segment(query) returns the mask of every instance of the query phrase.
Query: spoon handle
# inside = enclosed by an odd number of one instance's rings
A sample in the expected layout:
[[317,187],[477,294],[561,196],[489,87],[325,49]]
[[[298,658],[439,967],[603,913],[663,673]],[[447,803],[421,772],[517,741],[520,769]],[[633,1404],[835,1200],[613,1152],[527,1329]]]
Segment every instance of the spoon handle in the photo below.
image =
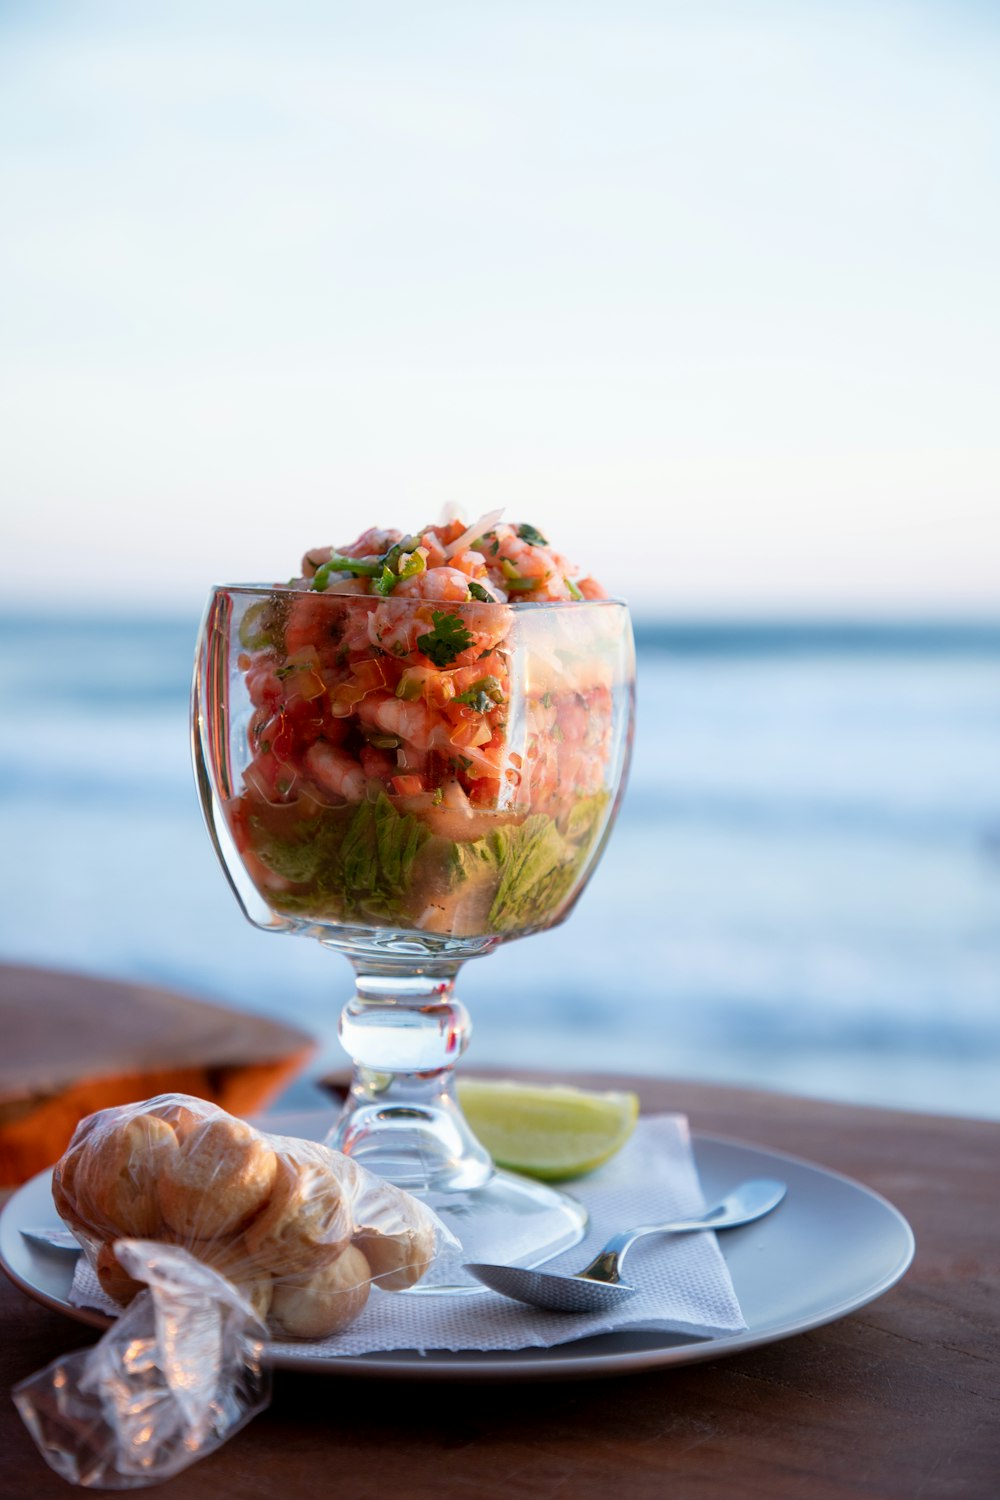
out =
[[744,1184],[699,1216],[639,1226],[618,1233],[611,1237],[593,1261],[578,1276],[615,1285],[620,1280],[621,1266],[628,1251],[637,1240],[652,1234],[685,1233],[734,1227],[751,1222],[772,1210],[786,1193],[785,1184],[776,1181],[762,1180]]
[[640,1226],[618,1233],[611,1238],[590,1264],[576,1275],[584,1278],[614,1284],[620,1280],[621,1267],[626,1253],[638,1239],[654,1233],[680,1233],[706,1229],[712,1227],[700,1221],[672,1221],[664,1224]]

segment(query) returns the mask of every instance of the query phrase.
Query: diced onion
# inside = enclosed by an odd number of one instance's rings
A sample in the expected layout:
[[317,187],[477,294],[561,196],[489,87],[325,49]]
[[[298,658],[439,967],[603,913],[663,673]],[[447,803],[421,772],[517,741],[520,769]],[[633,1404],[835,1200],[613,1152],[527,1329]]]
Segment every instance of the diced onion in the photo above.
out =
[[453,542],[444,548],[446,558],[449,559],[457,555],[468,547],[470,543],[478,538],[491,529],[501,518],[503,514],[503,507],[485,514],[469,527]]

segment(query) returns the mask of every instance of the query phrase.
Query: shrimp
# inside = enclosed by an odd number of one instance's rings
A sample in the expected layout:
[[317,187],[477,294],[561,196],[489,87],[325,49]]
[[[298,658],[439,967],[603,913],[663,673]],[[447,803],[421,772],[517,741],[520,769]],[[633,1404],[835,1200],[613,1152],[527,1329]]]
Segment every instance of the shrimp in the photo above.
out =
[[568,601],[576,597],[567,579],[571,565],[545,545],[528,542],[510,525],[501,525],[494,528],[489,560],[489,576],[498,585],[516,593],[523,599],[533,601]]
[[[303,556],[301,566],[301,577],[303,581],[311,580],[336,551],[341,557],[366,558],[381,557],[403,538],[403,533],[393,529],[368,528],[357,540],[342,548],[322,547],[311,548]],[[339,581],[329,583],[325,591],[352,592],[368,592],[367,580],[362,580],[363,586],[359,589],[348,589]],[[349,578],[342,582],[357,583],[357,579]]]
[[323,791],[342,798],[350,803],[359,803],[364,799],[367,783],[365,773],[354,757],[324,741],[320,740],[311,745],[303,757],[303,764],[315,782]]
[[[406,701],[385,693],[376,692],[368,695],[356,708],[362,722],[385,733],[397,735],[403,742],[403,749],[424,752],[435,750],[450,759],[461,758],[469,772],[494,777],[497,773],[496,763],[500,748],[491,744],[483,748],[471,743],[456,744],[453,739],[456,729],[445,721],[422,700]],[[409,769],[409,757],[401,753]]]
[[334,548],[326,547],[312,548],[303,555],[301,566],[301,576],[305,579],[311,579],[322,565],[331,558]]
[[509,675],[505,652],[493,651],[485,655],[481,655],[473,662],[449,673],[454,696],[464,693],[491,677],[495,679],[502,697],[506,699],[509,695]]
[[[434,610],[435,599],[429,599],[423,604],[392,598],[385,600],[374,609],[368,619],[368,634],[371,644],[397,657],[407,657],[420,650],[420,637],[434,633],[434,613],[447,613],[458,617],[471,638],[468,646],[456,653],[447,665],[457,667],[472,664],[492,651],[507,638],[513,622],[513,615],[508,607],[498,604],[485,604],[468,600],[467,593],[463,602],[452,604],[450,609]],[[441,600],[442,606],[449,602]]]
[[278,660],[273,653],[267,652],[258,655],[250,660],[245,672],[245,678],[248,694],[255,707],[273,710],[284,696],[282,683],[277,674]]
[[424,816],[426,823],[437,836],[459,842],[472,842],[484,837],[496,824],[496,815],[491,811],[484,811],[473,806],[457,778],[451,776],[440,784],[441,801],[426,810]]
[[499,602],[491,604],[475,602],[467,604],[459,612],[464,626],[472,635],[472,644],[454,658],[452,666],[461,667],[482,661],[485,667],[485,654],[492,652],[508,638],[514,623],[514,611],[508,606]]
[[495,528],[495,538],[498,543],[498,557],[505,560],[515,568],[520,578],[545,579],[554,571],[555,562],[546,549],[523,540],[511,525],[501,525]]
[[419,534],[419,538],[421,549],[427,552],[427,565],[431,570],[441,566],[447,562],[446,544],[435,529],[427,528]]
[[292,598],[284,631],[284,650],[288,656],[309,646],[316,647],[320,664],[330,666],[342,649],[355,650],[368,647],[367,611],[362,610],[361,615],[347,606],[338,607],[330,595],[367,594],[367,578],[346,578],[332,583],[329,589],[322,593],[311,590],[296,592]]
[[450,560],[450,566],[471,578],[476,579],[486,578],[488,570],[485,557],[482,553],[471,549],[466,549],[452,556]]
[[362,722],[385,733],[396,735],[417,750],[429,750],[434,743],[435,733],[440,727],[439,719],[422,700],[406,701],[384,692],[375,692],[366,696],[357,706],[358,716]]
[[427,569],[401,581],[393,591],[393,596],[399,598],[412,598],[451,602],[464,602],[470,599],[467,575],[455,567],[445,565]]
[[371,644],[396,656],[408,656],[419,649],[417,643],[418,637],[434,628],[431,609],[422,609],[401,600],[424,601],[430,603],[464,603],[469,600],[468,579],[456,569],[443,567],[429,569],[401,581],[394,590],[392,598],[378,605],[367,620],[368,638]]
[[372,527],[365,531],[355,542],[339,550],[342,556],[358,558],[367,557],[381,557],[399,542],[403,540],[403,533],[394,529],[386,530]]

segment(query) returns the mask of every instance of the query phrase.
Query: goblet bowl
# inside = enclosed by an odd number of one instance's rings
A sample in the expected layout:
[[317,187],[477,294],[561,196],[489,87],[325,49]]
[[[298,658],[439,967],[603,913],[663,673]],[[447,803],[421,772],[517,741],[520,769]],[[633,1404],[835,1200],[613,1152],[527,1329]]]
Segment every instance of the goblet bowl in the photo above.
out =
[[461,1240],[465,1257],[533,1266],[581,1238],[584,1213],[566,1194],[497,1170],[463,1118],[453,1087],[453,1069],[468,1044],[471,1023],[453,985],[462,961],[564,921],[583,890],[609,835],[624,783],[633,735],[634,657],[628,611],[618,600],[540,603],[449,602],[239,585],[212,590],[199,638],[193,694],[193,754],[202,807],[213,843],[237,900],[251,923],[270,931],[310,935],[350,959],[357,989],[343,1010],[339,1034],[355,1065],[351,1090],[329,1142],[431,1203]]

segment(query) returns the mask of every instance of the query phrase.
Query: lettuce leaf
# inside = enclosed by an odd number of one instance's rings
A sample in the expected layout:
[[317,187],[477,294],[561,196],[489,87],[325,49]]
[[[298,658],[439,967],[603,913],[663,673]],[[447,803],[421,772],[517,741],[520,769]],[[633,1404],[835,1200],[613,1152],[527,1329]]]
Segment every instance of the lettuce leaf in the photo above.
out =
[[529,816],[521,825],[507,827],[489,834],[486,841],[494,852],[500,872],[500,878],[489,919],[495,931],[502,931],[525,925],[533,925],[538,916],[535,892],[551,874],[564,863],[568,847],[551,819],[542,814]]
[[295,822],[288,837],[283,837],[267,826],[260,817],[251,814],[249,821],[255,851],[264,864],[280,876],[297,884],[312,883],[321,879],[327,869],[334,867],[355,809],[344,807],[325,809],[315,817]]
[[608,799],[606,793],[600,793],[575,803],[566,817],[562,832],[553,820],[543,815],[534,815],[517,827],[501,830],[489,836],[497,851],[501,877],[490,913],[491,925],[498,932],[538,925],[554,916],[576,886],[595,840]]
[[419,818],[399,812],[383,792],[377,799],[354,807],[326,808],[312,818],[292,823],[288,836],[280,836],[256,817],[249,818],[256,853],[272,869],[299,888],[268,896],[279,909],[317,918],[410,926],[426,900],[446,904],[450,895],[476,887],[482,891],[482,930],[505,934],[547,924],[573,894],[604,821],[609,798],[605,792],[576,802],[557,819],[536,813],[519,824],[505,824],[476,841],[454,842],[433,834]]
[[408,891],[410,871],[419,849],[429,836],[427,828],[416,818],[396,811],[386,794],[382,792],[375,803],[365,801],[358,808],[340,852],[345,911],[349,914],[390,917],[398,914]]
[[280,838],[265,828],[258,818],[251,818],[256,853],[272,870],[294,883],[310,887],[307,891],[284,893],[273,900],[280,907],[357,919],[398,917],[409,888],[410,873],[416,854],[430,835],[424,825],[414,817],[398,812],[383,792],[375,802],[365,801],[355,807],[329,809],[297,825],[294,837]]

